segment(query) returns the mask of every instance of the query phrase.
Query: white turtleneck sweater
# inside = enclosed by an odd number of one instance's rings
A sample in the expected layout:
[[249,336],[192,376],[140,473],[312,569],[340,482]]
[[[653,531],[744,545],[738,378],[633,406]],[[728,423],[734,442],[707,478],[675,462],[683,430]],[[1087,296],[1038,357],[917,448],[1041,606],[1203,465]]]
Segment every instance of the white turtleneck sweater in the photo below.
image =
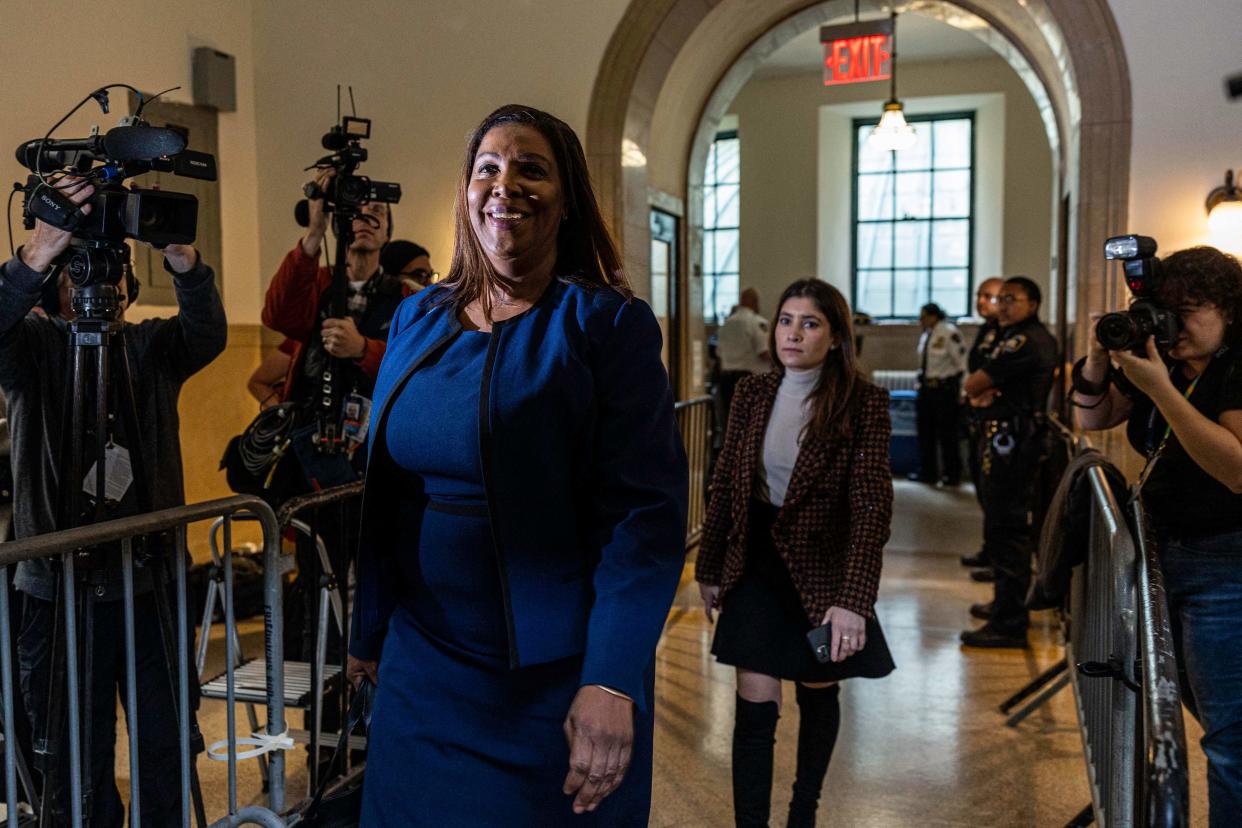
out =
[[821,367],[800,370],[787,368],[778,390],[765,433],[761,463],[758,472],[758,495],[760,499],[778,507],[782,506],[801,445],[804,428],[809,421],[810,413],[808,397],[820,379]]

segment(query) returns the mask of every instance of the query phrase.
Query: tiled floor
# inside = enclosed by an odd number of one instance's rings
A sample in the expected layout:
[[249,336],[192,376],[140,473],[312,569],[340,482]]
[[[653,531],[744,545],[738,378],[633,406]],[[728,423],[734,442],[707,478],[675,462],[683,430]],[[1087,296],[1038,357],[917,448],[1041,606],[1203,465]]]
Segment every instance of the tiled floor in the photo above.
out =
[[[819,825],[828,826],[1060,826],[1090,801],[1071,693],[1066,689],[1017,728],[1006,728],[996,705],[1061,655],[1051,614],[1037,615],[1030,651],[967,651],[958,646],[958,631],[971,625],[966,612],[969,603],[988,599],[989,588],[969,581],[956,556],[978,548],[980,519],[970,489],[948,490],[898,482],[893,538],[887,550],[878,611],[899,669],[885,680],[852,680],[843,691],[843,731],[826,781]],[[715,663],[709,652],[712,631],[703,616],[688,569],[658,653],[658,701],[653,814],[653,828],[715,828],[732,824],[729,753],[734,699],[733,671]],[[798,710],[788,686],[778,733],[773,825],[782,825],[793,773]],[[1188,720],[1194,824],[1206,824],[1203,762],[1193,721]],[[199,760],[210,816],[226,811],[227,785],[224,764]],[[210,742],[226,732],[222,704],[205,700],[200,719]],[[262,802],[254,762],[243,762],[239,772],[239,800]],[[301,753],[289,755],[289,799],[298,800],[306,784]],[[261,653],[261,628],[246,624],[243,648]],[[122,744],[117,768],[126,768]],[[222,664],[222,647],[213,649]]]

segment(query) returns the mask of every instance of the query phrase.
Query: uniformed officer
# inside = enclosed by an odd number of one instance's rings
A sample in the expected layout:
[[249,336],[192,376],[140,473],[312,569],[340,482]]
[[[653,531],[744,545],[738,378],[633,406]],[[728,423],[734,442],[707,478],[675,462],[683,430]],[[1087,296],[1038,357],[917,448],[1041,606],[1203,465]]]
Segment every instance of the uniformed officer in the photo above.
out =
[[920,471],[910,477],[920,482],[933,484],[939,481],[949,486],[958,486],[961,481],[962,466],[958,432],[960,387],[966,364],[966,345],[959,328],[947,321],[945,311],[936,302],[922,306],[919,319],[923,330],[918,345],[920,365],[917,405],[917,429],[920,454]]
[[966,379],[965,390],[979,414],[981,495],[984,514],[985,546],[996,574],[992,607],[972,607],[972,614],[989,616],[982,628],[963,632],[961,638],[965,645],[983,647],[1027,647],[1028,616],[1025,603],[1036,531],[1031,518],[1034,483],[1040,452],[1045,409],[1056,362],[1055,340],[1037,316],[1042,297],[1038,285],[1023,276],[1004,281],[999,306],[1000,333],[991,357]]
[[[975,373],[991,357],[1000,329],[998,316],[1000,297],[1004,280],[998,277],[991,277],[980,283],[976,293],[976,312],[984,322],[979,328],[967,358],[967,375]],[[966,398],[963,409],[968,438],[968,467],[978,500],[982,506],[981,488],[978,417]],[[985,546],[976,553],[960,557],[963,566],[984,568],[972,573],[974,580],[991,582],[994,578],[989,557]]]
[[736,384],[742,378],[752,374],[765,373],[773,368],[768,352],[769,344],[768,322],[760,315],[760,296],[755,288],[747,288],[741,293],[737,307],[723,324],[717,334],[717,352],[720,362],[720,403],[726,419]]

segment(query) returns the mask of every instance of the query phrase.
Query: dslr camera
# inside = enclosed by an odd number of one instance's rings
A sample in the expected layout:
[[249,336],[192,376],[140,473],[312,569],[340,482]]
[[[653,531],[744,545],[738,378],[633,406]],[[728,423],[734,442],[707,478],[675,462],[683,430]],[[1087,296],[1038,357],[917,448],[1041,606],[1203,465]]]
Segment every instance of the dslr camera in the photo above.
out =
[[1096,338],[1107,350],[1130,350],[1141,355],[1145,352],[1145,344],[1148,336],[1154,336],[1157,347],[1163,354],[1172,347],[1181,330],[1181,320],[1176,312],[1159,306],[1154,298],[1161,281],[1160,261],[1156,256],[1157,242],[1149,237],[1138,235],[1109,238],[1105,245],[1105,259],[1121,261],[1127,284],[1134,298],[1128,310],[1109,313],[1100,318],[1096,327]]
[[[69,247],[53,266],[66,271],[75,288],[75,307],[80,298],[87,308],[93,303],[112,304],[116,292],[98,288],[117,285],[130,268],[130,249],[125,239],[133,239],[161,248],[169,244],[192,244],[196,238],[198,202],[194,195],[125,185],[125,180],[156,170],[202,180],[216,181],[216,162],[212,155],[186,150],[187,138],[181,130],[153,127],[141,119],[142,104],[135,115],[122,118],[120,125],[100,136],[96,128],[89,137],[76,139],[34,139],[18,146],[16,160],[32,172],[24,186],[14,185],[23,195],[23,225],[32,230],[37,219],[72,234]],[[75,176],[96,187],[87,213],[55,186],[64,176]],[[94,98],[107,113],[107,90],[99,89],[85,99]]]
[[309,200],[325,199],[325,212],[334,212],[339,220],[351,220],[367,202],[398,203],[401,197],[401,188],[399,183],[377,181],[355,173],[358,166],[367,160],[368,152],[360,143],[371,135],[371,119],[345,115],[339,125],[334,125],[322,139],[322,146],[333,153],[322,158],[306,169],[336,169],[336,174],[322,190],[316,182],[308,182],[302,190],[307,199],[299,201],[295,208],[295,217],[299,226],[309,226]]

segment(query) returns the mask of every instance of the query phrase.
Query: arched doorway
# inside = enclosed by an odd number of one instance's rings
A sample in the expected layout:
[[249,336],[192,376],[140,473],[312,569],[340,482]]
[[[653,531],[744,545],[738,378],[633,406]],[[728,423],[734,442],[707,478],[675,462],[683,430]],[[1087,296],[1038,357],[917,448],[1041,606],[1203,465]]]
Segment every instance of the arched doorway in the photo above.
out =
[[[651,209],[678,216],[684,238],[692,233],[696,222],[694,194],[708,145],[725,107],[762,59],[808,27],[853,15],[855,4],[844,0],[778,0],[760,4],[738,0],[633,0],[618,26],[601,63],[589,111],[587,147],[603,208],[620,237],[631,276],[640,294],[651,296]],[[1109,278],[1100,252],[1106,237],[1124,231],[1127,211],[1131,117],[1129,72],[1119,34],[1105,0],[908,0],[895,8],[938,18],[987,41],[1020,75],[1039,104],[1054,154],[1058,195],[1065,210],[1054,252],[1060,290],[1074,326],[1066,340],[1082,342],[1086,318],[1074,319],[1073,308],[1111,304],[1119,300],[1119,281]],[[679,342],[678,391],[682,397],[700,390],[703,360],[701,320],[684,311],[670,323]],[[697,246],[691,236],[684,242],[677,291],[682,309],[697,307],[695,276]],[[893,3],[863,2],[864,13],[889,11]]]

